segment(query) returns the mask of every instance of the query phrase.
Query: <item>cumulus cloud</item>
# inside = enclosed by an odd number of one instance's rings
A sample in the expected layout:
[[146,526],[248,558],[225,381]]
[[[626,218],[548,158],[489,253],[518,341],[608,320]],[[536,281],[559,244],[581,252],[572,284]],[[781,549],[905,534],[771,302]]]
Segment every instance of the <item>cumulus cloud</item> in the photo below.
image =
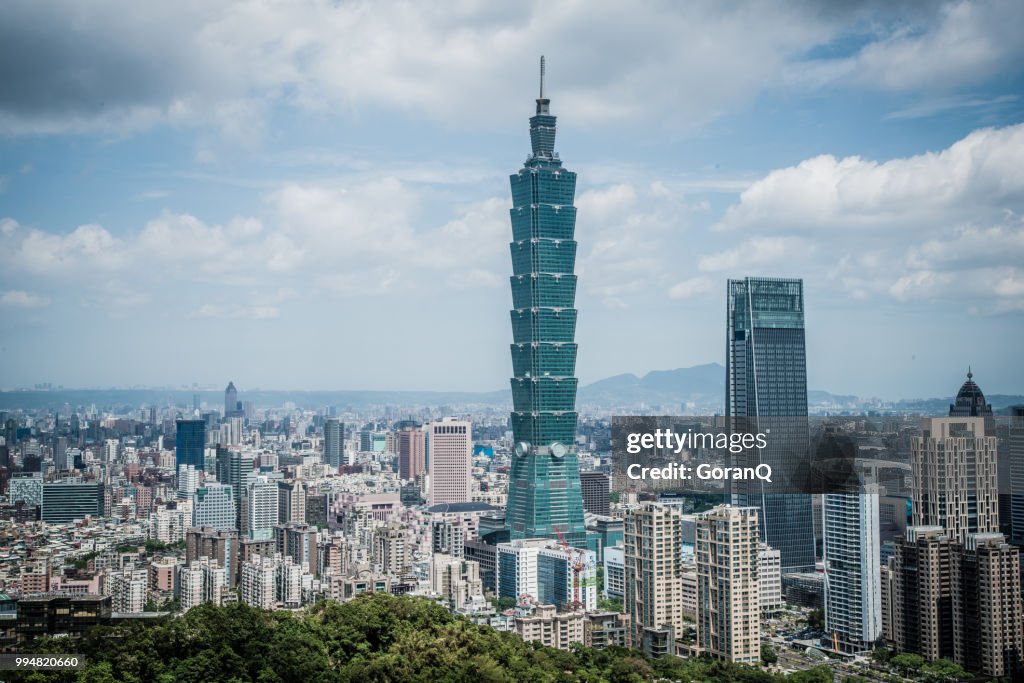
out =
[[[982,76],[1020,68],[1021,47],[1012,30],[1021,23],[1019,2],[949,3],[942,5],[859,3],[826,8],[800,2],[738,5],[657,2],[524,3],[500,5],[470,1],[407,3],[332,2],[319,0],[285,4],[234,2],[127,3],[115,1],[46,3],[13,0],[0,7],[0,120],[8,133],[49,133],[100,128],[124,134],[157,124],[211,126],[243,144],[261,136],[269,108],[278,102],[314,111],[343,111],[353,115],[379,106],[428,116],[457,125],[506,126],[537,88],[532,56],[547,52],[550,60],[550,88],[561,111],[582,125],[645,121],[676,128],[697,125],[755,97],[759,91],[790,82],[896,88],[976,83]],[[806,59],[815,47],[828,46],[859,28],[867,43],[853,56]]]
[[1024,124],[998,129],[984,129],[973,132],[944,150],[879,163],[859,157],[836,158],[830,155],[822,155],[802,162],[796,166],[773,171],[741,193],[739,204],[729,208],[719,225],[723,229],[755,227],[762,230],[799,230],[814,231],[838,226],[863,228],[867,230],[888,230],[894,227],[924,227],[936,220],[977,218],[980,212],[989,217],[998,216],[1006,204],[1016,205],[1024,199]]
[[724,237],[757,231],[761,235],[744,240],[739,246],[703,256],[698,263],[702,271],[736,271],[752,266],[782,267],[825,283],[837,284],[856,300],[882,296],[902,302],[915,301],[951,302],[977,313],[1004,313],[1022,309],[1015,299],[1024,259],[1024,124],[1004,128],[976,130],[944,150],[881,162],[855,157],[840,159],[824,155],[772,172],[749,186],[718,223],[716,232]]

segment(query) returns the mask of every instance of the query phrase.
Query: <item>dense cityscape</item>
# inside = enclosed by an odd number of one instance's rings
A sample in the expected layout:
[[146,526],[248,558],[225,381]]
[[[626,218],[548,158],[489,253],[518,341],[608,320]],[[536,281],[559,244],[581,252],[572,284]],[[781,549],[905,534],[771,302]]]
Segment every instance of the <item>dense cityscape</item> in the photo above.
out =
[[[346,405],[264,405],[247,398],[244,382],[228,382],[220,404],[197,395],[186,403],[14,407],[1,413],[0,487],[6,499],[0,509],[0,639],[9,653],[61,645],[73,653],[99,627],[167,629],[211,606],[285,611],[327,624],[337,601],[438,622],[457,619],[562,651],[631,649],[656,662],[635,669],[676,678],[666,657],[756,667],[773,673],[818,672],[827,680],[956,680],[973,674],[1009,680],[1024,673],[1024,620],[1020,555],[1024,533],[1024,406],[991,407],[970,370],[944,415],[882,410],[863,415],[835,408],[831,428],[850,442],[872,488],[856,492],[767,494],[751,485],[733,487],[727,498],[635,490],[614,475],[610,411],[577,411],[575,275],[575,173],[563,167],[555,148],[556,121],[544,92],[542,59],[540,95],[530,124],[531,154],[511,179],[512,406]],[[783,277],[747,277],[720,282],[728,306],[723,404],[704,413],[744,419],[809,416],[803,280]],[[807,425],[771,442],[766,461],[811,453]],[[425,599],[444,609],[363,602],[375,595]]]

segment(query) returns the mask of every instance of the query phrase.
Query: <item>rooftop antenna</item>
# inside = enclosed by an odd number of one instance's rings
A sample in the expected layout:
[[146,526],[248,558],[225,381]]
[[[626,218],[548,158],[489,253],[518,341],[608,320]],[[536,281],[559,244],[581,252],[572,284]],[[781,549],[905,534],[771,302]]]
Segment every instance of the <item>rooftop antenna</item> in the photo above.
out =
[[545,59],[543,55],[540,58],[540,88],[539,99],[544,99],[544,92],[543,85],[544,87],[545,64]]

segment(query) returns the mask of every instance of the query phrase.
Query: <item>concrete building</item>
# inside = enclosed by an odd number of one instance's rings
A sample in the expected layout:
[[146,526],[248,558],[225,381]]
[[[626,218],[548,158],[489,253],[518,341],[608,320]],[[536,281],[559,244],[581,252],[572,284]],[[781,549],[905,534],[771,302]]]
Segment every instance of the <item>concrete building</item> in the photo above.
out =
[[438,422],[433,422],[426,425],[426,444],[430,482],[429,504],[432,506],[444,503],[464,502],[471,500],[472,438],[472,427],[470,422],[457,420],[453,418],[445,418]]
[[604,569],[604,595],[610,598],[623,598],[625,594],[625,570],[624,547],[620,545],[605,548],[603,565]]
[[425,471],[426,455],[426,433],[420,429],[409,427],[405,427],[398,432],[399,478],[403,481],[411,481]]
[[479,566],[476,562],[464,560],[463,558],[439,553],[432,556],[431,561],[431,583],[432,593],[447,601],[450,608],[456,610],[461,609],[475,597],[483,595],[483,588],[479,573]]
[[236,530],[236,510],[232,486],[215,483],[208,483],[196,490],[193,498],[192,521],[192,527],[209,527],[223,531]]
[[825,581],[825,622],[826,632],[833,635],[842,651],[853,653],[872,649],[876,641],[882,636],[880,559],[879,554],[879,515],[877,487],[862,493],[832,493],[823,495],[823,522]]
[[782,590],[781,553],[762,542],[759,546],[758,554],[759,560],[759,575],[760,597],[762,612],[771,613],[781,610],[784,605]]
[[970,534],[962,551],[954,564],[952,583],[955,588],[953,592],[953,626],[955,661],[966,669],[994,677],[1005,677],[1015,680],[1024,676],[1024,614],[1021,600],[1019,550],[1008,544],[1001,533]]
[[226,575],[226,570],[214,559],[207,557],[202,557],[195,560],[188,565],[181,565],[178,571],[179,595],[182,611],[186,612],[194,606],[211,602],[220,606],[223,592],[229,584]]
[[278,507],[278,488],[277,483],[262,475],[256,477],[249,482],[246,492],[246,537],[257,540],[267,540],[273,538],[274,528],[278,523],[279,512]]
[[377,571],[387,575],[398,576],[409,571],[411,564],[411,549],[408,543],[407,526],[399,524],[391,524],[374,530],[373,539],[373,557]]
[[112,600],[112,611],[118,613],[140,613],[144,611],[147,596],[148,574],[145,569],[126,569],[111,574],[109,583]]
[[[652,650],[644,649],[648,655],[656,655],[654,643],[664,642],[661,636],[666,626],[672,630],[672,650],[667,654],[674,654],[674,637],[683,631],[682,582],[682,515],[678,508],[654,503],[643,503],[638,507],[627,511],[624,520],[624,579],[625,587],[624,610],[630,617],[634,631],[633,641],[642,647],[649,646]],[[644,635],[645,630],[651,630],[652,634]]]
[[759,584],[759,529],[757,508],[722,505],[697,516],[695,559],[697,574],[697,641],[702,653],[725,661],[756,664],[760,661],[761,631],[761,606]]
[[[597,600],[596,571],[596,556],[592,551],[575,549],[567,551],[556,542],[549,539],[517,539],[506,543],[498,543],[496,556],[497,594],[524,602],[553,606],[565,610],[583,609],[596,610]],[[580,572],[573,571],[576,566],[581,568]]]
[[892,603],[893,643],[897,651],[917,653],[929,661],[941,658],[954,660],[952,563],[956,550],[953,542],[940,526],[910,526],[905,539],[896,544],[894,556]]
[[610,515],[610,479],[608,475],[602,472],[590,471],[580,472],[581,491],[583,498],[583,505],[586,512],[593,514],[606,516]]
[[220,530],[210,527],[189,529],[186,538],[186,564],[190,565],[204,557],[216,562],[218,566],[224,570],[224,586],[234,587],[238,581],[239,561],[239,540],[237,532]]
[[949,538],[958,543],[963,543],[969,533],[998,533],[997,438],[985,434],[985,418],[979,417],[929,418],[922,423],[923,435],[911,440],[913,526],[942,526]]

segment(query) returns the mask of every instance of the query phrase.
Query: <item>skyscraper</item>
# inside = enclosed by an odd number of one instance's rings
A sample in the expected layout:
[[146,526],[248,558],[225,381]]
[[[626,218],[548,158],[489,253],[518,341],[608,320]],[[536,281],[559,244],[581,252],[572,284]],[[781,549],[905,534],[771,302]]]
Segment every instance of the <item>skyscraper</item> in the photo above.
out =
[[425,433],[419,429],[409,427],[399,430],[398,436],[399,478],[403,481],[413,480],[425,470]]
[[997,438],[985,433],[985,417],[951,417],[924,419],[922,436],[911,439],[911,463],[913,478],[912,501],[913,525],[918,526],[941,526],[954,542],[964,543],[968,534],[998,532],[998,497],[996,467]]
[[229,382],[229,383],[225,390],[225,398],[224,417],[226,418],[238,415],[240,411],[237,395],[237,391],[233,382]]
[[[795,472],[810,462],[808,446],[806,362],[803,287],[802,280],[750,277],[741,280],[729,280],[727,302],[726,410],[729,418],[753,418],[741,425],[745,429],[770,429],[772,437],[760,454],[761,461],[770,464],[775,472]],[[762,539],[781,552],[782,572],[813,570],[815,564],[812,502],[810,493],[767,494],[762,491],[763,482],[753,480],[748,482],[732,482],[731,501],[734,505],[759,507]]]
[[825,493],[823,501],[823,520],[825,583],[825,618],[826,632],[834,635],[840,648],[847,652],[858,652],[872,648],[875,641],[882,635],[881,612],[881,576],[879,532],[879,505],[877,487],[870,487],[863,493]]
[[574,446],[577,426],[575,361],[577,348],[574,338],[577,312],[574,306],[576,283],[574,267],[577,244],[574,239],[576,210],[573,205],[576,173],[564,169],[555,150],[556,117],[551,115],[543,91],[544,61],[542,57],[540,97],[536,100],[536,115],[529,120],[532,151],[523,168],[510,177],[513,205],[510,212],[513,236],[511,250],[513,273],[511,278],[513,343],[511,349],[514,376],[511,380],[513,399],[512,425],[516,446],[510,474],[507,515],[511,538],[555,537],[559,532],[573,546],[584,546],[586,539],[578,457]]
[[469,501],[471,497],[470,489],[472,457],[471,423],[447,417],[440,421],[429,423],[426,427],[427,449],[429,456],[430,490],[430,505]]
[[197,471],[202,471],[204,467],[205,431],[205,420],[176,420],[175,459],[176,469],[183,465],[193,465]]
[[344,452],[344,425],[336,418],[328,418],[324,424],[324,450],[322,462],[330,466],[336,470],[343,464]]

